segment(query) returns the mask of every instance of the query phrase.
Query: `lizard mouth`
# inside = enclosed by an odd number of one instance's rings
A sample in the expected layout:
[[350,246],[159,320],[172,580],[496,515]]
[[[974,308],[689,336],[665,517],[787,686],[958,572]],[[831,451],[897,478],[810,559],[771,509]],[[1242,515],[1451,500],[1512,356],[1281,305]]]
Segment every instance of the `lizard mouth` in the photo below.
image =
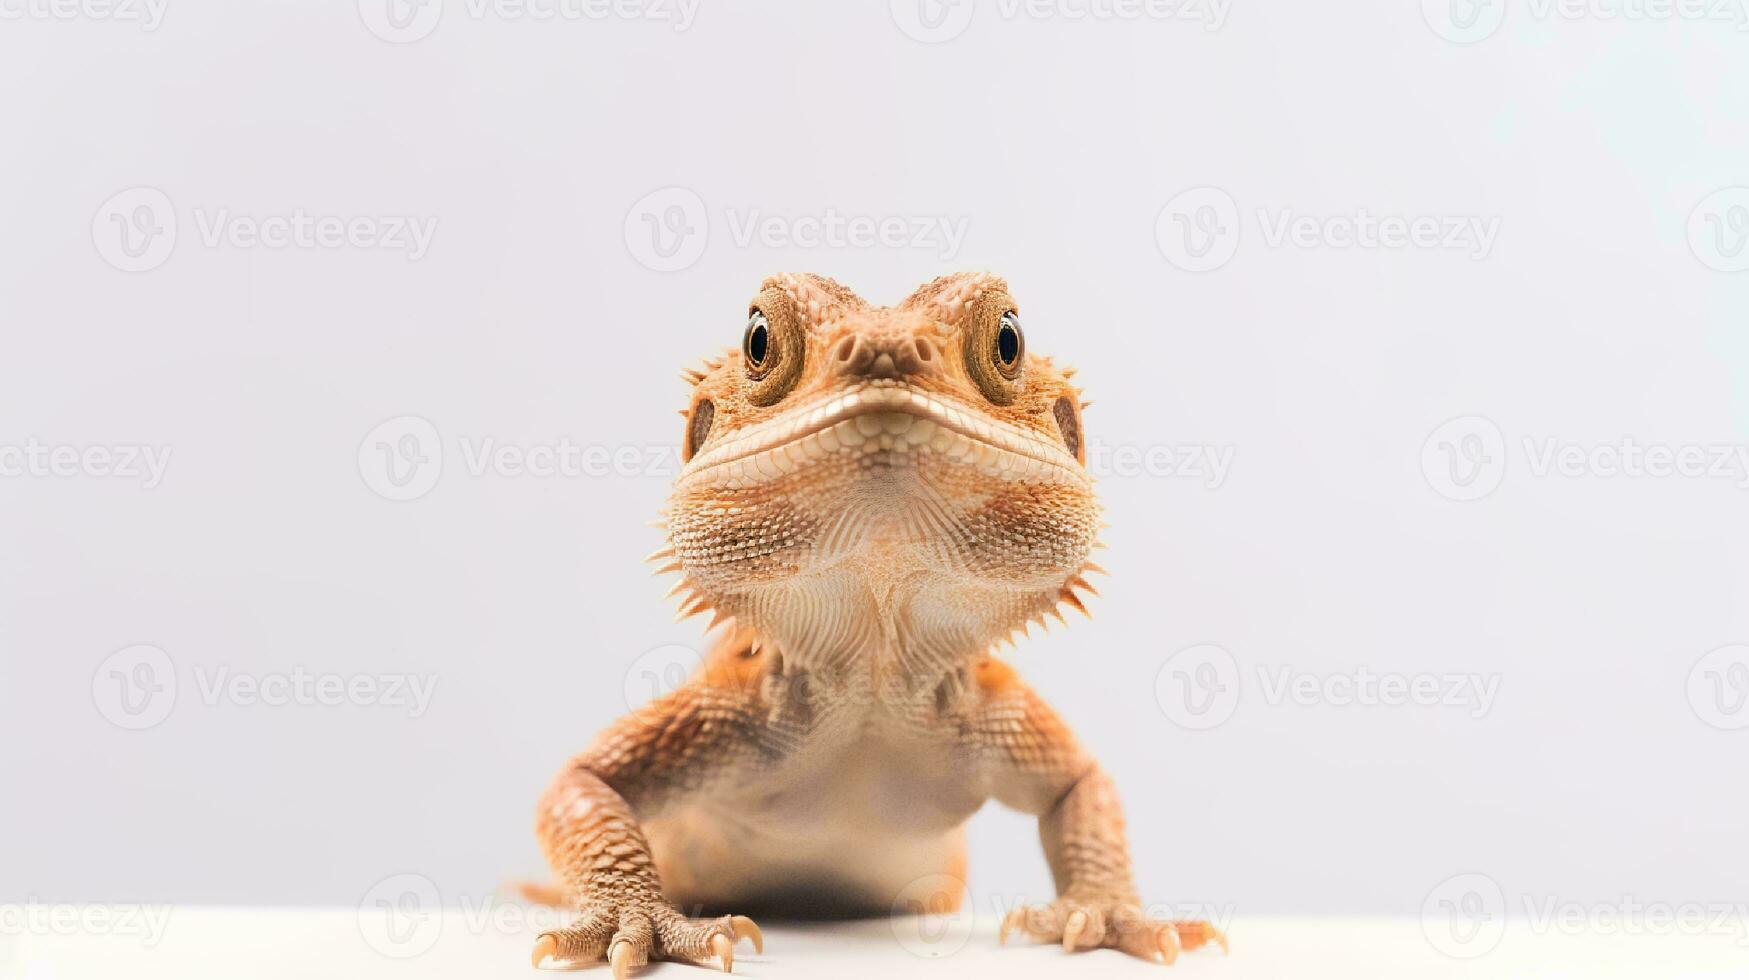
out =
[[1088,484],[1088,478],[1068,449],[1026,428],[991,420],[906,384],[869,385],[806,405],[749,428],[701,452],[690,461],[679,482],[681,486],[713,485],[731,488],[761,485],[833,459],[856,456],[893,466],[928,459],[968,466],[1002,479],[1023,482]]

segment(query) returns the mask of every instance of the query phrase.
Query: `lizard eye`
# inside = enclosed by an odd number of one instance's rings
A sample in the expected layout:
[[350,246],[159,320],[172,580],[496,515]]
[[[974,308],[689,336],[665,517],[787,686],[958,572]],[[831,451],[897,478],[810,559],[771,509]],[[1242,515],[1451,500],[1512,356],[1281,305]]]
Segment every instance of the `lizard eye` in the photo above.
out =
[[755,310],[751,313],[743,336],[742,349],[751,376],[756,380],[761,377],[769,366],[771,340],[769,322],[762,312]]
[[1024,338],[1021,332],[1017,312],[1009,311],[1002,314],[996,334],[993,354],[996,366],[1003,376],[1012,379],[1018,374],[1022,356],[1024,352]]
[[771,289],[760,293],[750,306],[747,323],[742,340],[741,355],[748,382],[747,397],[755,405],[767,407],[783,399],[799,382],[807,352],[807,338],[803,324],[790,299],[779,290]]
[[1024,387],[1021,377],[1025,361],[1025,344],[1018,313],[1010,304],[1013,300],[1005,295],[987,297],[981,308],[971,311],[965,331],[964,356],[967,372],[980,390],[993,404],[1010,405]]

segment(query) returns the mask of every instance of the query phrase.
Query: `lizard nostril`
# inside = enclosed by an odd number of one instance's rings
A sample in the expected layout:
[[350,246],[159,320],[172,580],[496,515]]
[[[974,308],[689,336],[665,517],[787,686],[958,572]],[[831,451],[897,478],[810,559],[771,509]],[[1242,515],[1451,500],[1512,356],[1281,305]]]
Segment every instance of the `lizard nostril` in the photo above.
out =
[[834,350],[834,357],[841,362],[847,362],[851,361],[856,351],[858,344],[857,338],[853,336],[844,338],[838,342]]
[[917,359],[920,362],[926,363],[932,360],[934,355],[933,346],[927,338],[921,337],[917,337],[914,341]]

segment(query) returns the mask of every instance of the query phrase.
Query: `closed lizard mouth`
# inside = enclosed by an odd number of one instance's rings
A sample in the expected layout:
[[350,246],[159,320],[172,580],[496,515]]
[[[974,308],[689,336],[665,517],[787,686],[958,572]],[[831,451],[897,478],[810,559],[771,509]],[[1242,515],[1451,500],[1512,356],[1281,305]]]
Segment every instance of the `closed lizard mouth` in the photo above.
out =
[[1066,448],[1029,430],[992,421],[906,384],[874,384],[839,394],[752,427],[699,453],[688,465],[678,482],[682,488],[704,484],[729,488],[755,486],[802,471],[811,465],[847,455],[871,457],[890,463],[935,458],[968,466],[1010,481],[1088,484],[1088,477]]

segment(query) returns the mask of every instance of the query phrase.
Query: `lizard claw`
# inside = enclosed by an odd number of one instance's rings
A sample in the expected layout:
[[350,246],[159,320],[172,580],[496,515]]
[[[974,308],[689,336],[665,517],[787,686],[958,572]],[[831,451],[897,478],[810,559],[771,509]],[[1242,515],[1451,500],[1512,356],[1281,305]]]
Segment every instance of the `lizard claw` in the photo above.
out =
[[1090,901],[1083,899],[1060,899],[1048,905],[1014,907],[1004,917],[997,936],[1002,943],[1016,930],[1033,940],[1059,943],[1066,952],[1110,947],[1152,962],[1174,963],[1181,954],[1214,942],[1224,950],[1229,946],[1224,932],[1207,920],[1168,920],[1148,918],[1134,900]]
[[614,943],[609,953],[609,960],[613,977],[617,980],[626,980],[632,965],[633,951],[631,943],[623,940]]
[[556,936],[549,933],[540,935],[532,953],[531,965],[538,968],[548,956],[556,955],[558,948],[558,941]]
[[1088,916],[1086,912],[1081,910],[1076,910],[1070,914],[1063,930],[1062,944],[1065,951],[1074,952],[1077,941],[1088,924]]
[[1157,934],[1156,941],[1165,965],[1172,965],[1177,958],[1181,948],[1181,941],[1177,930],[1174,925],[1169,922],[1162,925]]
[[751,918],[743,915],[736,915],[731,918],[731,925],[737,941],[744,938],[750,940],[757,955],[763,953],[763,936],[761,931]]
[[723,972],[727,973],[732,972],[733,962],[733,940],[726,936],[719,934],[711,937],[710,946],[714,953],[721,959]]

